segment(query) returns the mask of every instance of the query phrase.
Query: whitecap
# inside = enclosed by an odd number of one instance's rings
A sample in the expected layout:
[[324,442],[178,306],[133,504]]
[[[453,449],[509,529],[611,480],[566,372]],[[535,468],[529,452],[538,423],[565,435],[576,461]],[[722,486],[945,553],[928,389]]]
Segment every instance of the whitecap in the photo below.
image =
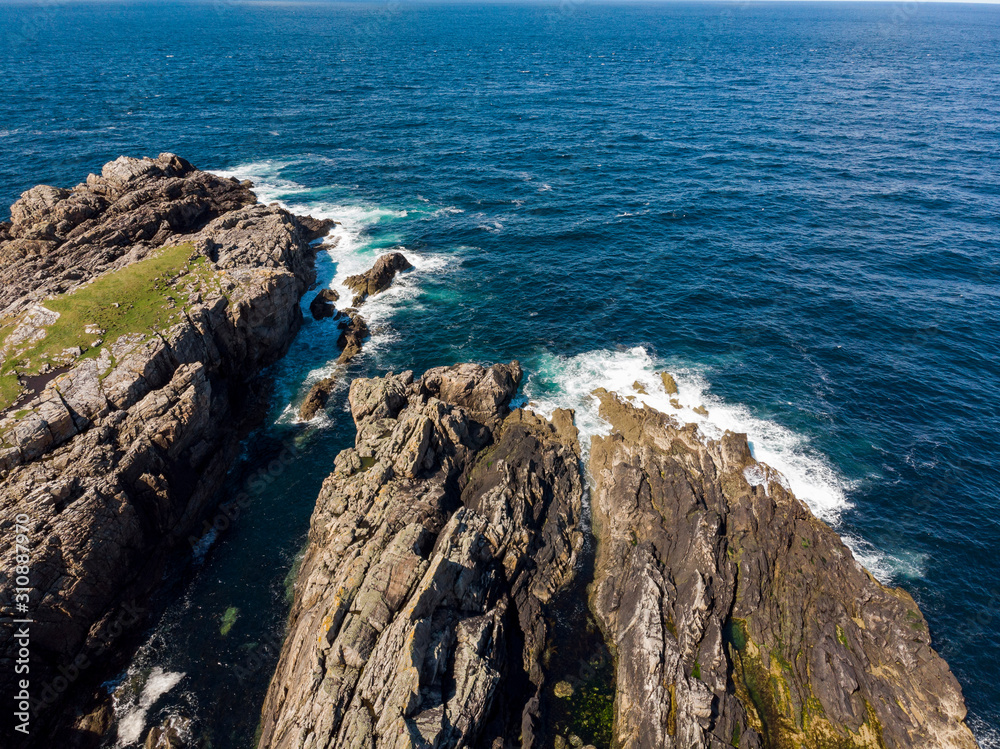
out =
[[117,722],[118,732],[118,746],[123,747],[134,745],[141,741],[146,725],[147,714],[156,701],[175,687],[186,675],[182,672],[169,672],[156,665],[150,672],[137,699],[130,700],[125,706],[116,704],[114,711],[120,715]]
[[[549,416],[555,407],[575,408],[584,448],[588,450],[591,435],[608,433],[610,427],[598,414],[598,400],[590,394],[595,388],[602,387],[676,417],[683,423],[695,423],[704,439],[718,439],[726,430],[746,434],[755,458],[774,470],[771,479],[785,483],[816,515],[829,522],[835,522],[848,505],[847,493],[852,484],[839,474],[827,458],[809,445],[809,438],[772,421],[755,417],[746,405],[729,403],[711,393],[703,372],[691,366],[666,366],[653,360],[643,347],[629,349],[591,351],[573,357],[543,356],[537,371],[528,377],[525,389],[534,409]],[[679,392],[673,396],[665,393],[659,373],[667,368],[676,378]],[[707,408],[708,415],[693,410],[700,407]]]

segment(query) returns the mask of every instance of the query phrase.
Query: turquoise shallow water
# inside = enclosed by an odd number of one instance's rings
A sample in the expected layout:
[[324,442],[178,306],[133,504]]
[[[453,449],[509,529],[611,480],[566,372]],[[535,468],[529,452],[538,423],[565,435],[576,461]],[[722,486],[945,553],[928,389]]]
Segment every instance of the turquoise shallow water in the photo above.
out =
[[[585,394],[598,385],[627,387],[665,365],[679,373],[684,404],[709,406],[703,428],[747,430],[759,456],[782,470],[797,493],[838,530],[876,575],[913,593],[930,621],[936,644],[960,678],[981,744],[1000,747],[1000,580],[992,554],[1000,542],[998,475],[1000,128],[1000,8],[993,6],[828,3],[605,5],[582,1],[513,6],[221,2],[0,5],[0,204],[36,183],[71,185],[116,156],[176,151],[199,166],[256,180],[262,199],[343,221],[336,249],[320,258],[324,283],[366,266],[382,250],[401,247],[417,265],[392,292],[369,303],[376,334],[346,377],[463,361],[520,358],[529,374],[523,393],[537,408],[573,405],[586,432],[602,429]],[[308,319],[288,358],[276,367],[276,405],[266,425],[251,438],[227,496],[253,486],[252,501],[197,564],[127,675],[154,700],[144,713],[140,695],[122,691],[117,722],[123,741],[171,711],[194,715],[215,747],[249,746],[286,609],[284,580],[304,539],[314,498],[336,452],[354,439],[349,419],[338,403],[327,421],[297,425],[288,410],[311,381],[328,373],[334,342],[327,328]],[[220,631],[229,608],[239,609],[227,635]],[[297,456],[287,468],[274,460],[291,447]]]

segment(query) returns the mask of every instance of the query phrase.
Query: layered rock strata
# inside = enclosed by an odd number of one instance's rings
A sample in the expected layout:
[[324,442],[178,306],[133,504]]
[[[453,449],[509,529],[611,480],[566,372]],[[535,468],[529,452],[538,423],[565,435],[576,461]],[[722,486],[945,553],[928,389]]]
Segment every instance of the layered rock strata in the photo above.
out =
[[260,747],[539,745],[539,696],[545,682],[542,655],[547,638],[546,607],[571,577],[583,537],[579,528],[582,494],[577,437],[570,412],[557,411],[552,422],[508,406],[522,374],[517,363],[486,368],[471,364],[432,370],[415,382],[411,373],[351,383],[349,402],[358,431],[355,447],[342,451],[323,486],[311,523],[309,543],[296,585],[288,636],[264,706]]
[[782,749],[786,747],[975,749],[976,743],[964,722],[966,711],[958,682],[931,646],[927,624],[913,599],[903,590],[886,588],[862,568],[836,534],[787,490],[779,474],[752,458],[745,435],[726,433],[719,441],[702,440],[694,425],[682,425],[669,416],[599,390],[601,416],[613,425],[611,435],[594,437],[591,450],[592,502],[598,546],[592,604],[615,658],[617,692],[613,744],[620,747],[739,747],[743,749]]
[[[284,354],[301,323],[300,298],[314,280],[312,238],[324,227],[307,227],[280,207],[258,205],[249,185],[201,172],[176,156],[165,154],[156,159],[119,159],[72,191],[41,187],[29,191],[15,204],[0,247],[5,283],[0,284],[0,300],[6,307],[0,365],[20,401],[0,415],[0,587],[5,602],[11,600],[15,565],[15,517],[30,543],[32,681],[37,693],[82,654],[91,673],[99,672],[98,653],[109,653],[123,606],[142,610],[172,548],[188,546],[188,535],[202,523],[239,448],[239,439],[262,413],[268,389],[259,372]],[[1,628],[0,691],[12,695],[11,627]],[[83,333],[83,344],[62,351],[46,349],[49,342]],[[38,709],[55,708],[58,698]]]

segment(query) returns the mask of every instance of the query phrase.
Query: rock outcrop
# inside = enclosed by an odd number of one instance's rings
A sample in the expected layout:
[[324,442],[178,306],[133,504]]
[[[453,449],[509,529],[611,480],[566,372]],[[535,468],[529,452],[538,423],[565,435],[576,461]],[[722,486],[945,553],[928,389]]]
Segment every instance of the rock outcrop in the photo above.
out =
[[322,289],[310,303],[310,312],[313,318],[317,320],[328,318],[336,316],[337,312],[334,304],[339,298],[338,293],[332,289]]
[[[198,171],[181,159],[165,153],[157,159],[119,159],[72,191],[43,187],[31,189],[13,206],[10,238],[0,243],[4,281],[0,286],[0,303],[6,306],[0,364],[7,382],[21,390],[20,402],[0,415],[0,586],[5,604],[12,599],[15,564],[14,518],[25,518],[30,545],[32,683],[39,691],[81,654],[96,674],[100,653],[112,653],[109,622],[128,605],[141,611],[172,549],[184,547],[209,510],[246,430],[261,416],[269,389],[259,372],[283,355],[301,323],[299,300],[314,279],[314,252],[308,241],[320,228],[305,230],[298,219],[279,207],[258,205],[249,185]],[[1,628],[0,688],[12,695],[12,628]],[[46,354],[47,341],[83,335],[81,346]],[[56,708],[58,697],[39,710]]]
[[514,363],[484,368],[473,364],[432,370],[415,382],[411,373],[351,383],[349,402],[358,431],[355,447],[342,451],[321,491],[311,523],[309,545],[297,580],[289,632],[263,711],[261,747],[462,746],[539,746],[539,695],[545,681],[542,655],[547,636],[546,609],[553,595],[571,579],[582,536],[579,526],[582,492],[577,435],[570,412],[558,412],[551,423],[530,412],[507,410],[522,373]]
[[347,277],[344,282],[355,294],[352,304],[356,308],[370,296],[383,291],[388,288],[398,272],[412,268],[411,264],[402,253],[393,252],[382,255],[377,259],[372,268],[364,273]]
[[718,441],[703,441],[693,426],[599,390],[602,416],[612,424],[612,434],[593,438],[591,451],[592,503],[598,546],[592,603],[616,660],[615,745],[622,747],[739,747],[743,749],[782,749],[788,747],[976,749],[976,742],[964,722],[966,712],[958,682],[931,646],[926,622],[912,598],[903,590],[885,588],[863,569],[837,536],[786,489],[779,475],[752,457],[745,435],[727,433]]
[[[353,301],[354,308],[338,311],[333,304],[340,297],[334,289],[322,289],[309,305],[313,319],[335,318],[341,330],[337,343],[340,353],[337,359],[337,364],[345,364],[361,353],[365,340],[371,335],[366,321],[355,308],[363,304],[367,297],[387,289],[398,271],[413,267],[401,253],[389,253],[378,258],[372,268],[364,273],[348,277],[344,283],[356,292]],[[304,420],[311,420],[325,407],[338,381],[334,375],[319,381],[310,388],[299,409],[299,417]]]

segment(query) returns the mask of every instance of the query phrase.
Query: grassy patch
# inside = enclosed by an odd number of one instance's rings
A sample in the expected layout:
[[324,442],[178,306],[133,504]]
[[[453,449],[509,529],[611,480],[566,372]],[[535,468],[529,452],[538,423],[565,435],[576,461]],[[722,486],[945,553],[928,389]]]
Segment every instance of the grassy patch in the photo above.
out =
[[16,401],[22,389],[16,373],[7,373],[5,374],[0,374],[0,410],[5,409]]
[[[104,345],[111,344],[123,335],[164,330],[182,319],[185,305],[178,297],[187,296],[185,277],[189,277],[193,287],[204,290],[206,281],[218,278],[207,258],[197,253],[189,243],[162,250],[145,259],[99,277],[86,286],[44,302],[42,306],[60,315],[41,340],[8,351],[0,370],[0,409],[5,408],[15,401],[21,390],[18,377],[38,374],[46,366],[62,366],[74,357],[63,352],[78,349],[80,358],[96,356]],[[0,329],[4,340],[21,320],[11,320]],[[87,333],[88,326],[96,326],[103,333]]]

